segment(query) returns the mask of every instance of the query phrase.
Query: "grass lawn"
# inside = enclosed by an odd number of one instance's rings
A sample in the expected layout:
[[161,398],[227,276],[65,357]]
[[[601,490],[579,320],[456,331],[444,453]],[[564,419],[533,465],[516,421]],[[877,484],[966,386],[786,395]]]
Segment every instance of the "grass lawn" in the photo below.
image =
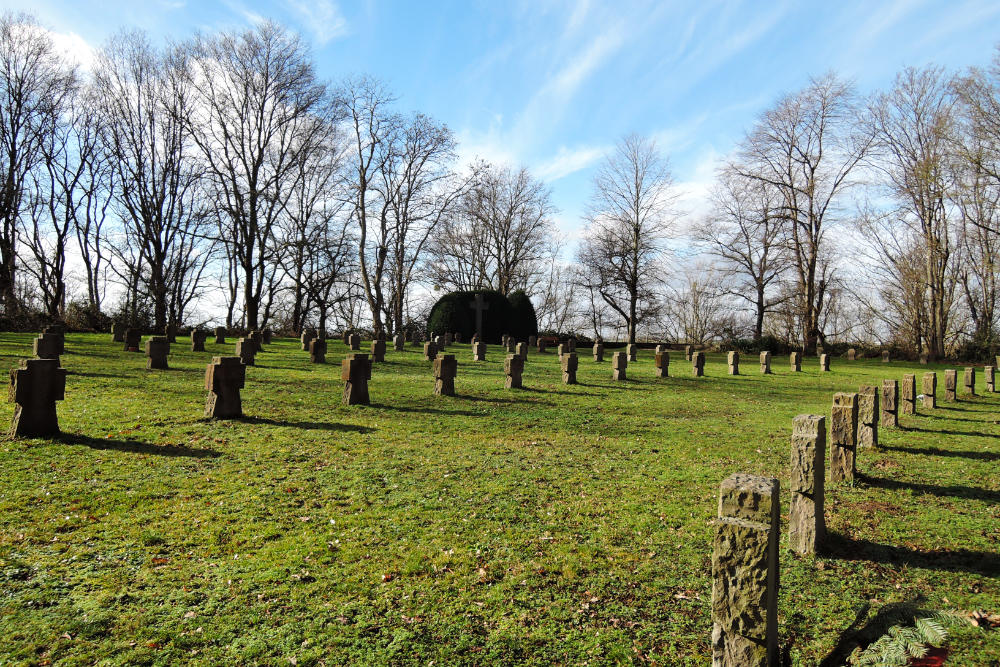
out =
[[[917,372],[938,370],[939,409],[901,417],[901,429],[880,431],[881,448],[859,451],[860,482],[828,485],[826,509],[833,550],[822,558],[781,553],[780,635],[795,665],[816,665],[829,656],[861,608],[917,599],[928,608],[1000,611],[1000,396],[988,395],[945,403],[944,367],[833,359],[831,373],[819,373],[816,358],[805,358],[802,373],[791,374],[786,357],[775,357],[772,376],[760,376],[756,358],[744,357],[742,377],[727,377],[724,355],[708,355],[705,378],[693,378],[682,353],[672,353],[671,379],[655,379],[651,351],[643,350],[624,384],[611,381],[610,350],[599,365],[582,349],[578,386],[563,386],[556,353],[529,354],[522,390],[504,390],[501,348],[491,345],[486,362],[472,363],[468,344],[450,347],[459,359],[456,397],[435,397],[431,367],[416,346],[388,354],[369,382],[372,406],[341,406],[343,343],[331,340],[327,365],[312,365],[296,340],[276,339],[247,371],[243,421],[204,420],[204,369],[211,356],[234,351],[207,340],[205,353],[192,353],[184,341],[173,346],[169,371],[146,371],[144,354],[126,353],[106,335],[68,334],[62,365],[69,370],[65,401],[59,405],[62,440],[1,441],[0,449],[0,664],[59,664],[616,664],[705,665],[709,663],[711,526],[720,482],[734,471],[779,477],[785,514],[792,418],[799,413],[829,414],[833,393]],[[1000,631],[953,630],[948,664],[997,665]],[[6,368],[30,353],[31,335],[0,333],[0,360]],[[14,406],[5,403],[0,418],[8,425]]]

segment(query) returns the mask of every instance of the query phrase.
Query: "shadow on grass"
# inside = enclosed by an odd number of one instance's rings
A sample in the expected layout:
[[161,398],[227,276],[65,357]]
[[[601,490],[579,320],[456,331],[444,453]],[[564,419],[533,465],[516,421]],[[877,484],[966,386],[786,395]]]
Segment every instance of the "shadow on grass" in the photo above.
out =
[[1000,453],[985,452],[958,450],[946,450],[935,447],[925,448],[914,448],[891,446],[880,444],[879,449],[895,451],[903,453],[933,456],[954,457],[967,458],[975,460],[993,461],[1000,460]]
[[[940,399],[935,409],[942,410],[949,410],[961,412],[986,413],[996,412],[996,409],[988,406],[984,406],[985,409],[975,409],[968,407],[960,407],[955,403],[959,403],[962,401],[942,403]],[[968,405],[972,405],[967,403],[966,403]]]
[[375,431],[372,428],[360,425],[323,422],[299,421],[280,420],[262,417],[245,416],[234,420],[244,423],[251,424],[261,424],[302,429],[307,430],[345,431],[364,433],[370,433]]
[[994,503],[1000,503],[1000,492],[958,485],[944,486],[907,482],[867,476],[859,473],[857,477],[859,482],[869,487],[893,490],[908,490],[919,493],[924,493],[944,497],[952,497],[973,499]]
[[[434,414],[473,417],[482,417],[486,414],[467,410],[450,410],[434,408],[410,406],[390,405],[372,402],[369,407],[408,413]],[[466,398],[456,394],[454,398],[461,399]]]
[[1000,576],[1000,555],[994,552],[972,551],[964,549],[925,551],[876,543],[866,540],[855,540],[843,535],[832,533],[827,535],[821,555],[826,557],[849,561],[864,561],[952,572],[963,572],[993,577]]
[[95,373],[75,371],[69,371],[68,375],[74,376],[87,377],[103,378],[124,379],[122,374],[117,374]]
[[79,434],[66,434],[59,435],[55,440],[64,444],[85,446],[92,449],[120,451],[124,452],[165,456],[178,456],[200,458],[214,458],[222,455],[217,450],[171,445],[159,445],[138,441],[96,438]]
[[[872,605],[866,603],[860,606],[853,622],[841,632],[835,645],[829,654],[819,663],[817,667],[839,667],[845,663],[856,646],[866,647],[878,639],[893,625],[901,623],[911,625],[916,617],[931,615],[932,611],[919,608],[920,599],[909,602],[890,603],[884,606],[875,615],[868,617]],[[860,625],[867,619],[865,626]]]
[[[933,434],[950,435],[963,436],[980,437],[996,439],[1000,436],[985,433],[969,431],[962,431],[947,429],[928,429],[916,427],[904,427],[899,430],[911,432],[929,433]],[[975,422],[981,424],[982,422]]]

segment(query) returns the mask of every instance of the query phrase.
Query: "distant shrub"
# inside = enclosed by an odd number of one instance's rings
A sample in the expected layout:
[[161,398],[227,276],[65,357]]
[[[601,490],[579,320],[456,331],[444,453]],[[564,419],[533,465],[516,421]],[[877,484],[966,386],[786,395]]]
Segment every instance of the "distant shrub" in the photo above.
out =
[[537,317],[531,300],[522,289],[511,293],[508,298],[510,316],[507,332],[519,341],[527,340],[528,337],[537,335],[538,331]]
[[469,340],[476,331],[476,313],[470,306],[477,293],[482,294],[488,306],[483,315],[483,338],[485,343],[498,344],[505,333],[509,333],[510,319],[510,307],[507,299],[499,292],[490,290],[452,292],[444,295],[432,307],[427,323],[427,332],[440,335],[446,332],[462,334],[462,340]]
[[71,301],[66,308],[65,322],[68,328],[74,330],[101,332],[109,332],[111,327],[112,318],[105,314],[98,308],[88,303],[80,301]]

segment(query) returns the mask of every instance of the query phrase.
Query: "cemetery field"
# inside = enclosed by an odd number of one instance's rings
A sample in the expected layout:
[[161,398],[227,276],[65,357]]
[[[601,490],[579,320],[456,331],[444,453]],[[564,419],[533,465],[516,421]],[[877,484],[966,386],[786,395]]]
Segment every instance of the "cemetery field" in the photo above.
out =
[[[760,376],[756,356],[744,356],[741,377],[727,376],[725,355],[709,354],[704,378],[694,378],[682,352],[671,352],[671,378],[655,379],[651,350],[642,350],[624,382],[611,381],[610,352],[600,364],[580,348],[579,386],[563,386],[556,352],[529,352],[522,390],[505,390],[500,346],[490,346],[486,362],[472,363],[469,345],[451,345],[459,361],[455,398],[434,396],[432,368],[416,345],[388,352],[369,383],[371,406],[341,406],[343,343],[331,339],[327,365],[313,365],[296,340],[276,339],[247,371],[243,420],[212,422],[204,418],[204,369],[212,355],[232,354],[234,346],[206,342],[206,352],[191,353],[185,340],[172,346],[170,370],[146,371],[144,354],[126,353],[106,335],[68,334],[62,364],[69,372],[64,402],[58,404],[62,439],[0,441],[0,663],[7,664],[535,664],[622,664],[703,665],[710,663],[712,526],[720,482],[734,471],[778,477],[785,516],[792,417],[803,412],[829,415],[833,393],[915,373],[938,370],[938,409],[900,416],[901,429],[880,429],[880,448],[858,450],[859,481],[827,485],[828,552],[817,558],[791,554],[782,535],[779,633],[793,665],[831,664],[851,625],[862,627],[890,602],[915,601],[927,608],[1000,613],[1000,396],[986,394],[981,374],[976,380],[980,397],[945,402],[943,369],[956,366],[833,360],[831,373],[820,373],[816,358],[803,359],[803,373],[791,374],[786,357],[775,356],[772,376]],[[951,630],[949,665],[997,665],[1000,632],[967,627]],[[32,335],[0,333],[0,355],[5,368],[30,355]],[[14,406],[3,404],[2,419],[9,425]]]

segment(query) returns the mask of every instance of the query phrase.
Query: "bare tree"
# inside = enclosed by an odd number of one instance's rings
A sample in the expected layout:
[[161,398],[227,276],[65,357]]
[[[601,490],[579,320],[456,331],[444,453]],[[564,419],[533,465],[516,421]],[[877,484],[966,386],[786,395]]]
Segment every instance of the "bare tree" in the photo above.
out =
[[240,267],[239,284],[243,292],[245,325],[249,328],[262,327],[261,312],[278,262],[281,245],[274,235],[293,187],[300,152],[312,150],[323,133],[313,119],[329,113],[326,85],[317,80],[308,50],[298,37],[269,21],[242,32],[197,38],[191,46],[190,80],[198,102],[187,117],[188,127],[205,160],[213,191],[225,223],[222,236],[231,244],[228,253]]
[[606,159],[594,179],[587,217],[589,225],[578,255],[584,285],[598,294],[625,321],[628,343],[635,343],[637,326],[659,311],[656,289],[662,282],[661,258],[671,226],[675,198],[668,163],[650,139],[634,135],[623,139]]
[[6,12],[0,18],[0,175],[0,295],[7,315],[17,314],[18,223],[24,211],[29,175],[44,162],[44,142],[54,132],[64,108],[73,93],[76,81],[75,69],[59,56],[49,35],[28,15]]
[[402,124],[388,148],[388,155],[379,163],[381,180],[378,186],[383,200],[382,215],[386,221],[383,242],[386,247],[385,287],[382,292],[388,295],[383,306],[385,319],[395,333],[403,328],[408,293],[416,271],[421,265],[430,235],[475,182],[476,174],[474,169],[464,176],[456,175],[451,168],[455,158],[455,139],[448,128],[421,114],[416,114]]
[[100,51],[94,76],[105,149],[116,174],[115,200],[124,231],[127,248],[116,243],[115,253],[126,270],[118,269],[128,289],[141,289],[143,293],[132,298],[132,304],[145,297],[152,303],[153,325],[160,330],[178,321],[176,291],[196,290],[200,274],[197,263],[192,263],[194,249],[202,243],[206,214],[201,186],[202,170],[189,135],[187,122],[194,105],[185,72],[184,54],[175,50],[157,51],[142,32],[125,32],[115,38]]
[[474,183],[464,194],[457,209],[443,221],[442,229],[436,233],[430,266],[430,277],[437,286],[447,289],[494,289],[506,295],[518,289],[533,293],[545,274],[547,263],[555,251],[553,216],[554,211],[549,190],[525,168],[517,169],[478,164]]
[[820,326],[827,289],[833,280],[833,271],[827,255],[824,240],[828,227],[837,221],[839,200],[852,183],[850,176],[871,147],[871,137],[854,131],[857,108],[851,86],[831,74],[814,80],[804,90],[784,98],[763,114],[740,145],[738,164],[733,165],[737,172],[749,179],[756,180],[775,188],[780,197],[780,215],[785,222],[797,283],[796,293],[804,352],[814,354],[818,341],[826,339]]
[[731,168],[721,171],[719,182],[712,192],[712,211],[697,229],[697,236],[708,245],[708,252],[720,260],[727,294],[746,300],[754,309],[753,339],[760,339],[763,333],[765,315],[785,300],[786,295],[775,289],[783,276],[791,267],[784,231],[785,222],[780,214],[778,192],[768,183],[741,175],[740,170]]
[[949,81],[940,68],[915,69],[907,68],[898,75],[892,89],[875,97],[871,105],[870,120],[876,148],[874,165],[883,178],[888,193],[896,203],[896,212],[888,219],[896,223],[885,231],[894,236],[908,236],[922,240],[919,249],[923,267],[920,278],[926,304],[924,310],[927,316],[921,335],[931,358],[944,357],[954,282],[953,216],[949,196],[953,186],[951,136],[954,130],[956,100]]
[[720,336],[724,330],[733,328],[732,310],[726,308],[723,298],[724,292],[719,289],[720,277],[712,267],[700,264],[689,267],[682,272],[679,281],[669,287],[670,297],[666,303],[665,309],[667,317],[665,319],[667,334],[675,340],[699,345],[703,345]]

